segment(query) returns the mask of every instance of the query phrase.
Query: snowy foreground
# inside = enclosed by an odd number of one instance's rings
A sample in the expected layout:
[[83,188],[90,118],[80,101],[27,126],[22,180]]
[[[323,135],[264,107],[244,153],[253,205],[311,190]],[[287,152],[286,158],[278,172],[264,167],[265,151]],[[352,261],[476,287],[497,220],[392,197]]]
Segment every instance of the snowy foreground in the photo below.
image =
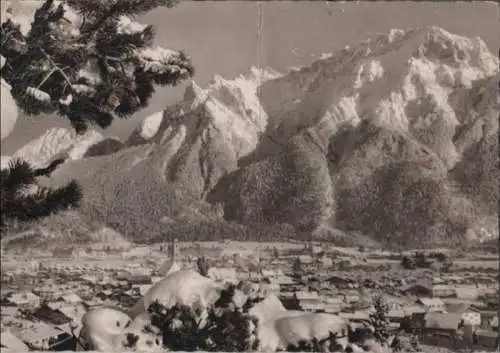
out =
[[[88,353],[104,353],[102,352],[92,351],[88,351]],[[486,351],[478,351],[474,353],[489,353]],[[42,351],[32,351],[32,353],[42,353]],[[62,351],[64,352],[59,352],[62,353],[68,353],[71,351]],[[131,353],[133,352],[126,351],[121,352],[124,353]],[[205,352],[204,352],[199,351],[195,353],[205,353]],[[423,353],[429,353],[431,352],[423,351]],[[180,353],[188,353],[186,352],[177,352]],[[403,351],[401,351],[401,353],[406,353]],[[252,352],[255,353],[261,353],[259,352]],[[137,353],[135,350],[134,353]],[[285,353],[289,353],[287,352],[282,352]],[[118,352],[114,352],[112,353],[116,353]],[[367,352],[365,353],[369,353],[371,352]],[[209,353],[207,351],[206,353]]]

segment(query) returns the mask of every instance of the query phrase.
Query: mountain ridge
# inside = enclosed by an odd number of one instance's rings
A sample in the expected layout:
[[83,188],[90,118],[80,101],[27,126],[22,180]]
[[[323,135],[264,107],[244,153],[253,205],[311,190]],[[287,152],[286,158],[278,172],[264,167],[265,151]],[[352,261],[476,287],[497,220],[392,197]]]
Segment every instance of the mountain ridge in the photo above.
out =
[[[500,110],[494,82],[498,75],[498,61],[479,38],[471,39],[455,35],[436,27],[396,30],[324,57],[308,66],[286,74],[256,69],[231,81],[217,76],[205,89],[192,82],[186,89],[183,100],[146,118],[124,143],[123,148],[111,155],[85,158],[62,165],[46,183],[56,186],[72,176],[83,181],[88,192],[82,212],[92,217],[100,213],[100,220],[133,239],[168,236],[181,224],[176,209],[203,216],[203,222],[193,218],[181,227],[194,227],[193,237],[203,238],[213,235],[195,234],[200,229],[226,229],[228,236],[248,228],[250,233],[260,227],[293,227],[302,238],[320,228],[362,233],[380,242],[409,245],[413,242],[462,242],[498,235],[498,227],[486,219],[494,218],[498,190],[492,188],[498,157],[491,153],[499,143],[491,138],[499,127],[495,118]],[[476,165],[486,171],[487,176],[466,173],[468,165]],[[475,151],[479,148],[490,153],[482,160]],[[470,213],[472,204],[482,205],[481,211]],[[165,217],[171,221],[165,226],[159,221]],[[480,146],[485,134],[489,142]],[[489,223],[487,231],[478,230]],[[491,199],[483,199],[490,192]]]

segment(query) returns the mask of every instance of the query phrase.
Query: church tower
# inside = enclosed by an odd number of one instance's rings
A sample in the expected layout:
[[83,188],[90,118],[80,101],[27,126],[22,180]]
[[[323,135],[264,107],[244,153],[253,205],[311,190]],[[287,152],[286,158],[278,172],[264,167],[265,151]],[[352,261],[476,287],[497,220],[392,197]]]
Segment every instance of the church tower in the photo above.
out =
[[169,249],[169,253],[170,259],[174,262],[178,260],[178,242],[176,238],[173,238],[171,241]]

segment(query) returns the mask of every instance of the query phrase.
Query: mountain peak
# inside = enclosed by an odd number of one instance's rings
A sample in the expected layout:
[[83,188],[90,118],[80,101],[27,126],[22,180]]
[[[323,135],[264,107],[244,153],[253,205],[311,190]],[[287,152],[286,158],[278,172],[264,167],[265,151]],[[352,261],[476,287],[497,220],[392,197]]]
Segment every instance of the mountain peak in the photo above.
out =
[[50,128],[43,134],[22,147],[13,154],[12,158],[20,158],[26,161],[34,167],[39,168],[44,167],[55,158],[65,155],[70,160],[77,160],[83,158],[88,148],[104,139],[102,134],[92,129],[83,134],[79,135],[75,131],[65,128],[57,127]]
[[204,100],[206,97],[206,92],[193,80],[191,80],[187,86],[184,93],[183,101],[184,103],[194,105],[196,102]]

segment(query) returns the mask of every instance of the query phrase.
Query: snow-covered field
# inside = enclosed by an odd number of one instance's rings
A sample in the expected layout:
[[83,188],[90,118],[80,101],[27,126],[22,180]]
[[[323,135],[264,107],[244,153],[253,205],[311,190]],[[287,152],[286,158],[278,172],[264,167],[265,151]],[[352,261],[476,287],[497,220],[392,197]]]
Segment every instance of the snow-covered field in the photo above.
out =
[[[433,353],[438,352],[455,353],[454,351],[436,348],[431,348],[433,349],[426,350],[421,353]],[[477,351],[474,353],[488,353],[488,351]],[[106,352],[88,351],[90,353],[104,353]],[[129,353],[129,351],[124,351],[122,352],[112,352],[115,353]],[[42,353],[42,351],[32,351],[32,353]],[[206,352],[198,351],[194,353],[204,353]],[[70,352],[68,351],[62,351],[61,353]],[[134,351],[134,353],[139,353],[141,352]],[[251,352],[254,353],[262,353],[260,352]],[[406,353],[403,351],[401,351],[401,353]],[[186,353],[184,352],[177,352],[180,353]],[[288,352],[282,352],[285,353],[290,353]],[[14,352],[10,352],[8,353],[12,353]],[[371,352],[367,352],[365,353],[369,353]],[[224,352],[219,352],[222,353]]]

